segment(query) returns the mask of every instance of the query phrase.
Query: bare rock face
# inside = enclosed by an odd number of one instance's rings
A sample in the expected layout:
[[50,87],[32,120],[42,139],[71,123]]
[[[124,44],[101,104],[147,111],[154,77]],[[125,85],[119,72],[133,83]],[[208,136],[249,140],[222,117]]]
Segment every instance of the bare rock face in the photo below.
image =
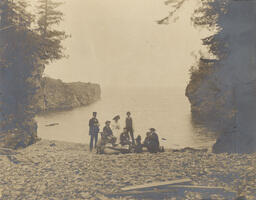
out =
[[256,100],[256,96],[255,94],[256,88],[255,84],[244,84],[242,85],[237,85],[234,90],[234,94],[233,97],[235,101],[233,103],[236,109],[229,126],[224,129],[221,133],[217,141],[213,147],[213,151],[216,153],[228,152],[231,153],[251,153],[256,152],[256,127],[255,123],[256,113],[256,106],[255,104]]
[[37,124],[35,120],[31,119],[32,120],[27,120],[23,122],[24,126],[24,129],[18,128],[12,129],[14,130],[9,130],[6,132],[2,133],[3,136],[2,141],[0,144],[0,146],[15,149],[24,148],[36,142],[40,138],[37,138]]
[[216,127],[220,127],[223,123],[225,118],[227,118],[224,107],[225,107],[225,96],[220,94],[220,90],[218,86],[212,77],[216,69],[213,67],[217,64],[217,60],[204,59],[200,59],[197,70],[192,70],[190,82],[187,86],[186,91],[186,95],[191,105],[191,111],[193,122],[203,124],[209,129],[216,130]]
[[1,95],[0,102],[0,108],[1,112],[0,117],[0,147],[4,147],[16,149],[25,147],[36,142],[38,140],[37,135],[37,124],[34,118],[36,113],[37,107],[37,103],[40,96],[37,92],[40,89],[41,79],[45,66],[37,60],[32,61],[27,61],[24,63],[20,63],[17,66],[21,68],[22,73],[27,72],[26,74],[22,74],[22,76],[15,76],[18,70],[13,66],[0,70],[0,82],[2,86],[0,89]]
[[240,132],[238,132],[236,127],[232,127],[234,128],[230,131],[228,132],[222,132],[221,134],[214,145],[213,146],[213,152],[216,153],[224,153],[222,152],[229,153],[254,153],[256,150],[255,146],[254,145],[255,141],[253,137],[250,134],[246,135],[245,135]]
[[80,82],[70,83],[65,83],[60,80],[49,78],[43,78],[41,85],[40,93],[41,97],[38,104],[38,112],[42,112],[51,111],[71,109],[76,107],[85,106],[90,104],[100,99],[101,94],[101,90],[99,84],[84,83]]

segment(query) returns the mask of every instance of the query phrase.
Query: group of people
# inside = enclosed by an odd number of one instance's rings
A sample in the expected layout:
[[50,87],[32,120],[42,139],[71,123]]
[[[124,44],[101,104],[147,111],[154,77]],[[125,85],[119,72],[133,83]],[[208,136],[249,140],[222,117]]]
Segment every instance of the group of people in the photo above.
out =
[[97,112],[93,112],[93,117],[90,119],[89,124],[90,146],[90,151],[92,151],[95,147],[101,154],[102,150],[106,144],[112,144],[113,147],[120,145],[123,146],[127,145],[132,148],[136,153],[142,152],[143,147],[147,148],[149,152],[153,153],[163,151],[163,148],[160,147],[159,140],[158,136],[154,128],[150,128],[146,135],[144,142],[141,141],[141,137],[139,134],[135,139],[134,137],[133,120],[129,111],[126,114],[125,126],[121,132],[121,127],[119,123],[120,117],[119,115],[115,116],[112,123],[108,119],[105,123],[105,125],[101,133],[101,138],[98,142],[98,135],[100,132],[100,126],[99,122],[97,118]]

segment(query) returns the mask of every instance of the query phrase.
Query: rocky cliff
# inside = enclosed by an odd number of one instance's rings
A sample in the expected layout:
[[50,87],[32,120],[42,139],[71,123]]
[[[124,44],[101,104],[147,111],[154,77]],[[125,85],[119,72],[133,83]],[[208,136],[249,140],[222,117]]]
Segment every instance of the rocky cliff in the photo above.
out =
[[[218,129],[220,134],[212,150],[217,153],[225,152],[234,153],[249,153],[256,152],[256,125],[255,121],[256,115],[256,61],[255,57],[256,53],[256,42],[255,38],[256,30],[255,22],[256,14],[256,1],[234,1],[228,0],[226,1],[212,1],[210,8],[206,14],[212,16],[212,22],[218,26],[219,28],[216,34],[203,40],[204,44],[209,46],[210,52],[219,60],[209,68],[206,64],[194,71],[191,77],[190,83],[187,89],[187,95],[191,103],[193,117],[205,123],[206,127]],[[208,69],[211,69],[204,74],[203,72]]]
[[198,67],[191,68],[191,76],[190,81],[186,89],[186,95],[190,101],[192,118],[195,123],[199,123],[212,131],[218,132],[231,121],[230,114],[230,107],[226,104],[227,97],[232,93],[228,93],[222,94],[221,89],[216,81],[214,74],[219,68],[219,64],[217,60],[211,59],[203,59],[201,58],[198,64]]
[[41,87],[40,92],[42,98],[39,100],[38,107],[38,112],[43,112],[60,110],[71,109],[76,107],[88,105],[100,99],[101,94],[101,90],[99,85],[97,84],[77,82],[71,83],[65,83],[60,80],[44,77],[41,83]]

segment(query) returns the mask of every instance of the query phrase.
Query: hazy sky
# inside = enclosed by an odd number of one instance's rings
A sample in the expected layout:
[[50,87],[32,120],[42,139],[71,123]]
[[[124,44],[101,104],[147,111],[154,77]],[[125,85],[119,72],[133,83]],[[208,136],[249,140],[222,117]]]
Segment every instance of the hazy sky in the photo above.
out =
[[190,1],[179,11],[180,19],[175,23],[171,23],[168,25],[158,25],[155,21],[164,17],[168,14],[170,7],[164,5],[164,1],[158,0],[69,0],[62,7],[65,17],[62,27],[73,36],[65,42],[66,52],[70,58],[58,61],[46,67],[45,75],[67,81],[79,81],[100,83],[104,86],[118,85],[123,86],[129,85],[134,86],[180,86],[184,87],[188,82],[189,78],[189,67],[194,63],[194,59],[190,52],[197,52],[201,47],[201,40],[203,33],[195,29],[190,21],[190,17],[195,7],[197,1]]

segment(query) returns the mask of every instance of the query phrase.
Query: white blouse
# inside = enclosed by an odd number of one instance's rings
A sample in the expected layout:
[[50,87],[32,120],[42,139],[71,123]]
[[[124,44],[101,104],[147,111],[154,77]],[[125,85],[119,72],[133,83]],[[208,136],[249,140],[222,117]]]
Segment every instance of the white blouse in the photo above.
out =
[[115,121],[114,120],[111,124],[111,127],[113,134],[117,139],[117,143],[119,143],[121,131],[121,127],[118,120],[117,122]]

